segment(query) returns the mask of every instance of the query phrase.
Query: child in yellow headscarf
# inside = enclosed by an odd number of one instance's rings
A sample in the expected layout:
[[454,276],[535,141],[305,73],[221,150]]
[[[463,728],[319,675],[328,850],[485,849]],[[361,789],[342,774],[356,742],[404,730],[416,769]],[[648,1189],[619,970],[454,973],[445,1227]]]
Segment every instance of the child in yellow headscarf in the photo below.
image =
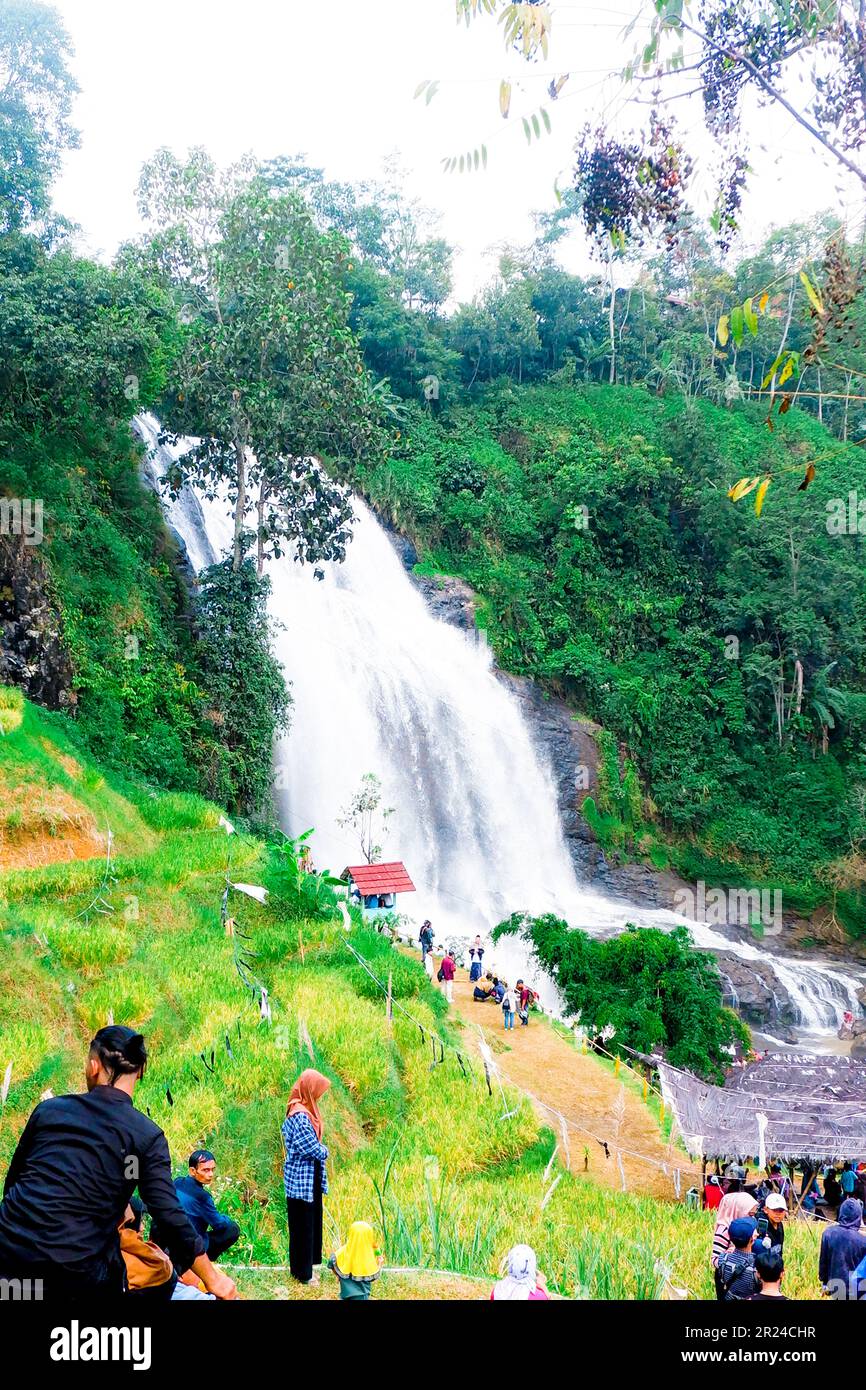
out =
[[336,1254],[329,1257],[328,1266],[340,1281],[340,1300],[366,1300],[370,1298],[372,1281],[379,1277],[383,1260],[376,1255],[374,1232],[369,1223],[358,1221],[352,1224],[346,1242]]

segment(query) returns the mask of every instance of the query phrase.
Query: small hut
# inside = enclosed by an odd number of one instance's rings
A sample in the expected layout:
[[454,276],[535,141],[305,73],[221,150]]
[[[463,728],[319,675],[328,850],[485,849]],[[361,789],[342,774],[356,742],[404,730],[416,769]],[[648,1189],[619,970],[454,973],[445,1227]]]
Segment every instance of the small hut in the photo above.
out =
[[373,917],[385,915],[397,910],[397,896],[401,893],[414,892],[415,888],[403,863],[398,861],[388,863],[347,866],[340,877],[348,884],[349,902],[361,906],[365,916]]
[[752,1159],[762,1168],[773,1160],[806,1165],[813,1170],[825,1164],[866,1157],[866,1059],[835,1055],[769,1054],[751,1063],[733,1068],[723,1087],[712,1085],[655,1057],[665,1104],[674,1114],[689,1153],[703,1162]]

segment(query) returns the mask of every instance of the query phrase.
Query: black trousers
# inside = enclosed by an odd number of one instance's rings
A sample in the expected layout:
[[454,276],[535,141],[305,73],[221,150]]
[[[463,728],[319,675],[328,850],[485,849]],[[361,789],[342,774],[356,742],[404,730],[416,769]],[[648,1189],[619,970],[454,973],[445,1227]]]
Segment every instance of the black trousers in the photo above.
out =
[[240,1227],[233,1221],[224,1231],[209,1233],[206,1255],[214,1262],[238,1241],[240,1233]]
[[322,1263],[323,1215],[321,1184],[317,1175],[312,1202],[286,1197],[289,1240],[289,1262],[292,1276],[299,1281],[310,1282],[314,1266]]

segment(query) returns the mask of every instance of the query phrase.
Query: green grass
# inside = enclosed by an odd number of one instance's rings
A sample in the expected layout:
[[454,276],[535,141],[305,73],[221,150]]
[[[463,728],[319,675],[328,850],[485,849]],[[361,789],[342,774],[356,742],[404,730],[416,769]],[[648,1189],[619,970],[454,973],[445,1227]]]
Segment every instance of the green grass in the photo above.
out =
[[[41,713],[27,706],[21,728],[0,746],[0,785],[20,775],[20,759],[32,747],[37,775],[68,785],[58,754],[74,757],[80,769],[70,781],[81,805],[115,815],[119,845],[105,915],[81,915],[102,882],[101,860],[0,873],[0,1076],[12,1062],[11,1085],[0,1119],[0,1172],[4,1171],[28,1114],[43,1092],[79,1089],[86,1043],[110,1017],[144,1030],[152,1057],[136,1099],[165,1130],[179,1172],[186,1154],[199,1145],[215,1149],[220,1165],[215,1197],[240,1223],[242,1236],[234,1258],[244,1265],[282,1266],[287,1258],[279,1130],[290,1085],[301,1068],[313,1064],[333,1080],[324,1104],[331,1159],[325,1242],[334,1248],[356,1218],[373,1222],[390,1265],[430,1268],[490,1281],[515,1240],[531,1242],[553,1289],[568,1297],[658,1298],[667,1281],[709,1298],[710,1218],[675,1205],[599,1188],[587,1177],[564,1174],[547,1204],[545,1170],[555,1142],[524,1098],[506,1091],[507,1119],[499,1096],[489,1097],[477,1061],[465,1077],[452,1050],[434,1064],[430,1035],[459,1044],[459,1030],[450,1030],[441,993],[431,987],[419,962],[392,948],[388,938],[355,926],[351,940],[381,979],[392,973],[394,996],[427,1031],[427,1039],[398,1011],[389,1023],[381,994],[346,948],[343,926],[306,914],[301,904],[279,896],[278,870],[264,842],[215,829],[217,809],[192,798],[121,789],[64,741]],[[220,901],[229,849],[233,875],[272,887],[267,907],[233,896],[230,906],[255,955],[251,966],[270,991],[274,1021],[263,1023],[234,966],[234,942],[220,924]],[[816,1239],[813,1229],[799,1223],[789,1233],[789,1293],[812,1292]],[[277,1271],[240,1279],[250,1295],[285,1296],[286,1278]],[[393,1297],[419,1296],[417,1278],[392,1278]]]

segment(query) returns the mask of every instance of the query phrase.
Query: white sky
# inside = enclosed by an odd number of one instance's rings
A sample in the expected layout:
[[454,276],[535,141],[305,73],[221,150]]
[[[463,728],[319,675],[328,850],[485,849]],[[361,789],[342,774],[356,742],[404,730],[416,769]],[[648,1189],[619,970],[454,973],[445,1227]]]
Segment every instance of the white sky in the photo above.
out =
[[[408,190],[442,214],[441,231],[458,249],[455,270],[457,296],[469,297],[494,270],[489,248],[504,241],[523,243],[532,237],[531,212],[555,207],[554,180],[567,187],[575,135],[587,120],[624,132],[649,112],[645,106],[623,114],[618,83],[605,82],[605,74],[625,64],[636,42],[622,33],[643,0],[555,3],[550,61],[529,65],[504,49],[497,25],[485,16],[468,29],[456,24],[453,0],[96,0],[54,0],[75,45],[74,69],[82,91],[75,110],[83,148],[69,154],[55,192],[58,209],[82,225],[84,249],[107,256],[139,229],[134,193],[140,166],[162,144],[180,152],[201,143],[223,164],[250,150],[262,158],[302,152],[332,178],[361,179],[380,175],[383,158],[396,150],[409,174]],[[744,244],[755,244],[770,227],[832,207],[860,218],[863,198],[783,111],[759,116],[764,152],[752,141],[753,176],[744,211]],[[489,145],[487,173],[443,176],[439,160],[482,143]],[[544,103],[550,109],[554,133],[527,147],[518,116]],[[702,133],[694,142],[704,155],[692,201],[705,213],[709,210],[713,148]],[[508,123],[498,113],[499,78],[507,72],[519,82]],[[670,105],[685,130],[700,131],[700,111],[689,101]],[[544,95],[551,77],[566,70],[575,73],[555,106]],[[440,79],[441,88],[429,108],[412,94],[423,78]],[[564,253],[566,262],[579,270],[587,266],[586,249],[576,244]]]

